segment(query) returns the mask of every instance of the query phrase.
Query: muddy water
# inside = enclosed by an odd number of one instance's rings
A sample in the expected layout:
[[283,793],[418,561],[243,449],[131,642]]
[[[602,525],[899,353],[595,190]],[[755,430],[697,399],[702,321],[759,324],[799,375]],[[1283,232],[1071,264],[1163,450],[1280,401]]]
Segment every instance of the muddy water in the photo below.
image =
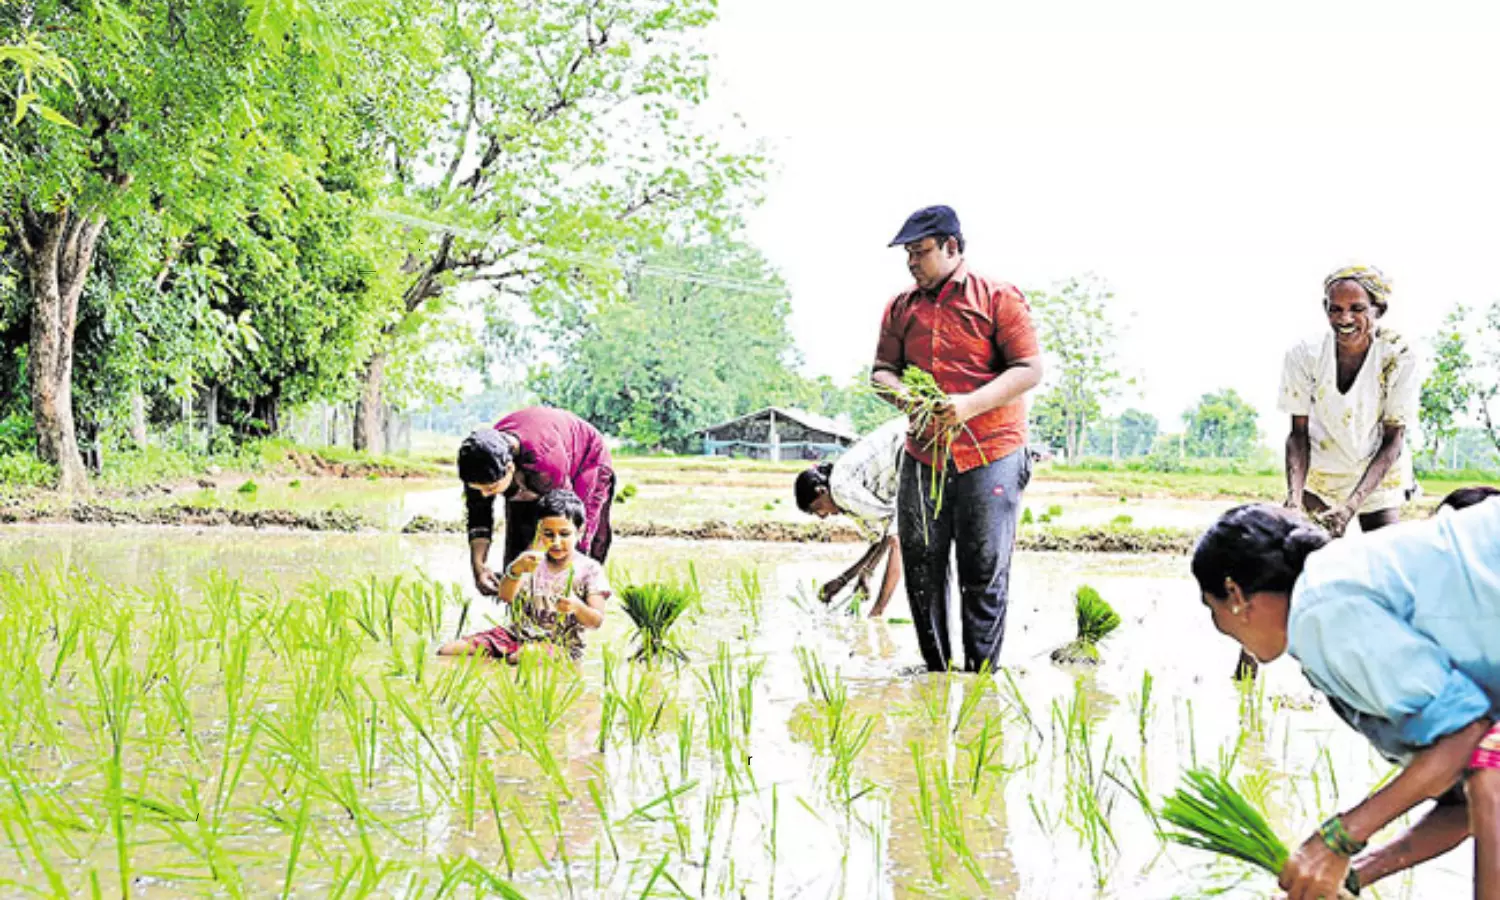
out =
[[[935,878],[918,803],[919,779],[911,744],[920,744],[929,783],[937,767],[967,768],[974,721],[955,729],[972,678],[910,675],[919,658],[910,625],[861,619],[799,604],[791,599],[857,556],[858,547],[623,541],[612,558],[615,579],[684,572],[691,562],[708,590],[705,609],[681,628],[693,658],[672,716],[703,715],[695,680],[722,641],[741,659],[761,660],[749,746],[755,783],[715,815],[709,797],[728,793],[700,747],[687,775],[699,785],[677,800],[689,834],[680,841],[659,808],[615,829],[623,862],[614,864],[583,783],[600,775],[617,819],[680,784],[678,746],[669,732],[634,749],[618,739],[606,754],[595,752],[603,677],[601,647],[627,648],[631,631],[623,615],[610,615],[582,664],[585,691],[568,724],[566,776],[581,787],[561,811],[576,896],[640,896],[659,860],[672,857],[667,871],[689,896],[875,897],[962,896],[1037,898],[1201,896],[1227,887],[1230,896],[1268,896],[1269,882],[1186,850],[1163,851],[1136,802],[1108,778],[1095,779],[1110,831],[1093,855],[1078,817],[1069,813],[1069,758],[1078,759],[1080,741],[1065,722],[1075,701],[1089,732],[1089,764],[1129,768],[1159,798],[1193,760],[1211,765],[1238,745],[1238,770],[1259,776],[1274,823],[1284,837],[1299,839],[1327,814],[1357,802],[1390,770],[1318,701],[1289,661],[1269,667],[1260,694],[1242,698],[1229,679],[1234,646],[1213,632],[1178,557],[1017,554],[1003,661],[1026,707],[1001,683],[977,708],[1004,723],[1000,758],[1012,774],[987,776],[973,792],[961,776],[957,803],[978,877],[952,862]],[[0,531],[0,565],[73,565],[116,584],[147,585],[160,578],[187,586],[215,568],[257,586],[289,590],[320,573],[339,581],[419,570],[437,579],[467,583],[465,548],[459,536],[337,535],[216,530],[35,527]],[[808,647],[848,681],[854,713],[873,718],[872,738],[854,768],[855,781],[875,788],[847,805],[830,795],[826,766],[804,727],[811,708],[794,653]],[[1095,669],[1064,670],[1049,663],[1048,652],[1073,637],[1071,594],[1084,581],[1096,587],[1124,618]],[[454,808],[428,791],[423,801],[403,796],[390,802],[416,816],[407,827],[426,853],[465,854],[498,867],[493,828],[466,832]],[[1381,897],[1458,897],[1468,889],[1467,849],[1381,886]],[[747,567],[760,573],[765,595],[758,624],[729,596],[728,582]],[[526,896],[569,896],[560,862],[516,874]],[[536,795],[539,781],[520,757],[497,761],[498,775],[517,796]],[[281,863],[273,858],[259,867],[246,863],[249,883],[278,891]],[[163,879],[146,886],[145,896],[196,895],[200,885]],[[1145,672],[1152,674],[1151,703],[1142,728],[1140,693]],[[303,884],[305,896],[321,896],[327,881]],[[899,594],[887,617],[909,616]]]

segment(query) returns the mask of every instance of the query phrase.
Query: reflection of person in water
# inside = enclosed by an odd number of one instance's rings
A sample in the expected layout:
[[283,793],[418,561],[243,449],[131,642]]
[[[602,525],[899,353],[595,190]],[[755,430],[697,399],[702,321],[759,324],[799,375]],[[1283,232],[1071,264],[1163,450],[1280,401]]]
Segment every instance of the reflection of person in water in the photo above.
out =
[[[1500,899],[1500,729],[1494,722],[1500,715],[1500,502],[1495,500],[1348,541],[1331,542],[1328,533],[1299,514],[1263,504],[1238,507],[1225,514],[1199,540],[1191,566],[1216,627],[1264,662],[1288,653],[1300,663],[1309,682],[1327,696],[1335,712],[1403,770],[1395,778],[1353,809],[1331,818],[1293,856],[1282,873],[1282,885],[1295,900],[1335,896],[1352,862],[1362,885],[1447,852],[1471,834],[1475,837],[1476,898]],[[1419,823],[1393,842],[1356,859],[1370,837],[1426,799],[1440,800]]]
[[820,598],[828,603],[853,580],[857,589],[869,596],[868,578],[884,555],[889,554],[878,596],[869,614],[872,618],[882,615],[901,577],[901,561],[899,541],[892,527],[895,520],[900,464],[904,453],[907,425],[904,417],[888,421],[849,448],[833,462],[821,463],[802,472],[795,481],[794,490],[796,502],[802,511],[822,518],[842,514],[850,516],[873,543],[865,554],[848,569],[822,587]]

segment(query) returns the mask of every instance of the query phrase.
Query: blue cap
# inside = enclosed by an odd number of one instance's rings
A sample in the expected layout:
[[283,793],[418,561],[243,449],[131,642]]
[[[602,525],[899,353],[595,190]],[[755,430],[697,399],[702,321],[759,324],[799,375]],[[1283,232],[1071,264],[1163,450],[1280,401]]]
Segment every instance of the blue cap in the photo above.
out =
[[958,217],[950,206],[938,205],[920,209],[908,218],[895,238],[890,242],[889,246],[901,246],[928,237],[939,235],[957,235],[961,233]]

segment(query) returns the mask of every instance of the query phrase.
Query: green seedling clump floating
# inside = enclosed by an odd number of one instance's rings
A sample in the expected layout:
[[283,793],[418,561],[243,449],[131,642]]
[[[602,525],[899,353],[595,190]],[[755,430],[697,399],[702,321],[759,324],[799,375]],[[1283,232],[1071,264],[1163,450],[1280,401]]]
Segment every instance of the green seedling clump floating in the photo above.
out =
[[686,654],[671,640],[670,630],[683,613],[698,601],[699,595],[695,587],[691,585],[655,582],[628,586],[621,590],[620,597],[624,610],[636,627],[636,639],[637,649],[633,659],[653,661],[666,656],[680,661],[686,659]]
[[[1260,811],[1234,787],[1226,776],[1204,769],[1190,769],[1185,775],[1186,784],[1164,799],[1159,817],[1177,829],[1163,833],[1168,840],[1186,846],[1236,858],[1278,876],[1289,857],[1289,849],[1273,831]],[[1358,894],[1358,883],[1352,868],[1341,896]]]
[[1075,610],[1077,625],[1077,636],[1075,640],[1053,652],[1051,657],[1054,662],[1067,664],[1074,663],[1093,665],[1099,661],[1097,644],[1114,631],[1121,623],[1120,617],[1099,594],[1095,589],[1087,585],[1079,586],[1075,596]]

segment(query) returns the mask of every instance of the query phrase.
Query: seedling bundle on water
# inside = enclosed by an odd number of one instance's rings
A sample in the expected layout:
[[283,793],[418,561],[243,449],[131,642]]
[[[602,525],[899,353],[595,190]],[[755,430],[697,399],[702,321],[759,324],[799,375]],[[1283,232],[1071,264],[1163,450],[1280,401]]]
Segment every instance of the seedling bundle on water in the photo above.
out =
[[[1203,769],[1191,769],[1184,775],[1187,783],[1163,801],[1159,817],[1180,830],[1164,833],[1167,839],[1179,844],[1237,858],[1279,876],[1290,855],[1288,848],[1273,831],[1261,813],[1222,775]],[[1352,868],[1340,896],[1358,895],[1359,885]]]
[[684,612],[698,600],[700,594],[694,585],[657,582],[627,586],[621,590],[620,597],[625,611],[637,628],[636,638],[637,650],[632,658],[652,661],[667,655],[679,661],[686,660],[686,655],[672,640],[668,632]]
[[1075,609],[1077,624],[1077,636],[1075,640],[1053,652],[1051,657],[1054,662],[1067,663],[1097,664],[1099,660],[1097,645],[1120,625],[1120,617],[1099,594],[1095,589],[1087,585],[1081,585],[1075,595]]

